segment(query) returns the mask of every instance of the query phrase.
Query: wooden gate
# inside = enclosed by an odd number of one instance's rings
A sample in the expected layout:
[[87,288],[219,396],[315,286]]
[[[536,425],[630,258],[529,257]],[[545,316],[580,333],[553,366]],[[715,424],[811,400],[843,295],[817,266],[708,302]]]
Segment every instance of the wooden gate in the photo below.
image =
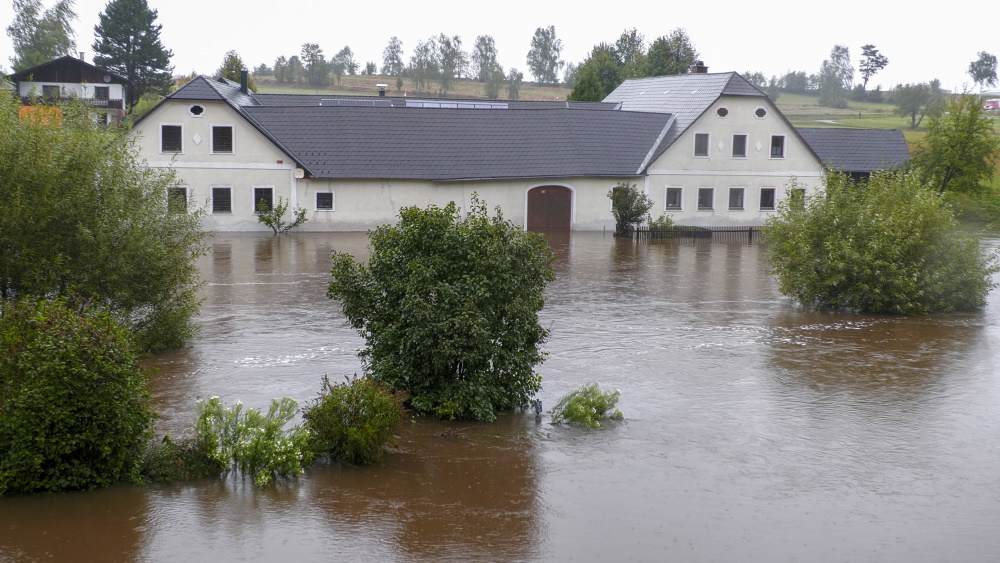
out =
[[528,193],[527,229],[531,231],[569,231],[571,226],[572,202],[572,191],[568,187],[549,185],[532,188]]

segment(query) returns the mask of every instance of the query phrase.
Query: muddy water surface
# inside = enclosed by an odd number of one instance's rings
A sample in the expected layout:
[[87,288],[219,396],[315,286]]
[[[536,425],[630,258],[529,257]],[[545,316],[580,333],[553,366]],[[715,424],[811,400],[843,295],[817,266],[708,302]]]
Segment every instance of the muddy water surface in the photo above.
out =
[[[448,423],[419,419],[404,428],[399,450],[377,467],[312,466],[304,477],[259,490],[238,478],[145,488],[125,486],[89,493],[0,499],[0,561],[277,561],[821,561],[996,561],[1000,556],[1000,313],[996,295],[985,312],[911,319],[810,312],[781,299],[756,246],[688,241],[635,245],[598,234],[580,233],[551,241],[558,258],[542,319],[551,332],[540,397],[547,409],[565,393],[589,381],[620,390],[627,422],[592,431],[553,426],[531,414],[511,413],[492,424]],[[220,235],[200,265],[206,281],[200,334],[190,348],[154,357],[159,373],[152,382],[161,432],[180,433],[192,423],[194,400],[216,396],[257,408],[284,394],[305,403],[317,394],[323,374],[338,378],[361,371],[356,352],[363,342],[345,323],[337,304],[324,297],[331,250],[365,255],[365,235],[308,233],[286,236]]]

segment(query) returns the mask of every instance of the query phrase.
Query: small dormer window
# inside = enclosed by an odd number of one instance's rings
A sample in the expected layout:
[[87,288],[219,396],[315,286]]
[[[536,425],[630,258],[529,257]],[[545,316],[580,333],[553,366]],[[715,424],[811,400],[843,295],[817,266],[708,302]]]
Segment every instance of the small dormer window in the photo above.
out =
[[202,117],[205,111],[203,106],[197,105],[192,105],[189,109],[190,114],[195,117]]
[[729,112],[729,110],[725,107],[719,107],[716,112],[719,117],[724,118],[728,116]]
[[766,108],[760,107],[756,109],[754,113],[757,118],[762,118],[766,117],[767,113],[767,112]]

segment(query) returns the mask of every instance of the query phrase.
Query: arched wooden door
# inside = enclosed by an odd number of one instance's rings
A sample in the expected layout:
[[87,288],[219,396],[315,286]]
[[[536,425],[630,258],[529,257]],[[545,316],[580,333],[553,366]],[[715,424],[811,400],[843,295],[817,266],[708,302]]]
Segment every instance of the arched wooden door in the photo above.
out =
[[531,231],[569,231],[571,226],[572,198],[572,190],[562,186],[547,185],[533,188],[528,192],[527,229]]

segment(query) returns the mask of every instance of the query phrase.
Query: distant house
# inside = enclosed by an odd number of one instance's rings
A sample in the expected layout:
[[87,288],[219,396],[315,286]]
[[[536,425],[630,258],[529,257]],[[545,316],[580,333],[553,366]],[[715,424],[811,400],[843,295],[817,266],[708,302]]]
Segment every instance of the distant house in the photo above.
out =
[[822,158],[764,95],[736,73],[686,75],[627,81],[602,103],[499,101],[271,94],[255,94],[243,83],[199,76],[170,95],[134,125],[139,151],[151,166],[175,168],[179,179],[171,193],[192,207],[206,207],[205,228],[223,231],[262,230],[255,217],[258,202],[272,206],[280,199],[307,210],[306,230],[357,231],[394,221],[401,206],[456,203],[466,209],[474,191],[491,206],[501,206],[506,217],[532,230],[613,230],[608,191],[621,181],[635,184],[654,200],[653,217],[668,213],[677,223],[695,225],[762,224],[787,193],[790,178],[802,192],[819,189],[825,168]]
[[120,122],[125,118],[125,101],[129,81],[123,77],[95,66],[73,56],[63,56],[42,64],[7,76],[23,106],[43,105],[70,99],[78,99],[99,110],[105,123]]
[[798,132],[813,149],[826,168],[843,172],[857,180],[867,179],[874,171],[900,169],[906,166],[910,157],[909,149],[901,130],[826,128],[798,128]]

